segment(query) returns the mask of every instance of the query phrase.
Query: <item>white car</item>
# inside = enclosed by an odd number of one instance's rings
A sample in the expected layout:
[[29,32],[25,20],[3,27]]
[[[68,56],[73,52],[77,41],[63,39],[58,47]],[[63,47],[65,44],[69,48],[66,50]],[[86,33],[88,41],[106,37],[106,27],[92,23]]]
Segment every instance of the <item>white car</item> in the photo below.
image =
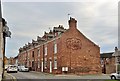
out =
[[118,73],[114,73],[110,74],[111,79],[116,79],[114,80],[119,79],[120,79],[120,72],[116,72]]
[[29,72],[29,68],[28,68],[24,66],[18,66],[18,70],[20,71]]
[[9,65],[7,69],[7,74],[9,72],[13,72],[17,73],[18,69],[16,65]]

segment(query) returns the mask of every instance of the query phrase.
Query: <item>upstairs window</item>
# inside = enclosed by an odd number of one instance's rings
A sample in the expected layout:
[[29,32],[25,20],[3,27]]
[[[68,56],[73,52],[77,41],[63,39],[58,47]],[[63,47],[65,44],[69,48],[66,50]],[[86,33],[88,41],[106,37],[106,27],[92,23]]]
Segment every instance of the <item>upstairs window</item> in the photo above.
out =
[[62,32],[58,32],[58,35],[62,34],[60,33]]
[[57,33],[55,33],[55,38],[57,35]]
[[30,57],[30,53],[28,51],[28,60]]
[[32,51],[32,57],[34,57],[34,51]]
[[57,52],[57,45],[58,44],[54,43],[54,54],[58,53]]
[[39,48],[37,53],[39,58],[40,56],[40,49]]
[[45,57],[47,54],[47,45],[45,45]]

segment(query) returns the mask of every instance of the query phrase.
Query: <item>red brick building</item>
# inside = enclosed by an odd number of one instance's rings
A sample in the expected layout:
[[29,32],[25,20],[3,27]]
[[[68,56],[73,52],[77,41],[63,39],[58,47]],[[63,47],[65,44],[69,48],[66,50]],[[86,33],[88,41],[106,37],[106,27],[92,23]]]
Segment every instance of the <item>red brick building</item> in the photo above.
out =
[[107,53],[103,53],[100,55],[101,57],[100,56],[101,60],[102,73],[106,74],[115,73],[116,71],[115,59],[115,55],[114,57],[113,54],[115,52],[111,52]]
[[59,25],[59,27],[54,27],[53,32],[52,30],[48,33],[45,32],[44,36],[43,37],[39,37],[38,35],[36,42],[35,40],[32,40],[32,43],[24,44],[26,45],[19,49],[18,62],[19,65],[23,65],[28,66],[31,70],[45,72],[58,74],[56,73],[66,73],[85,74],[96,74],[101,73],[100,56],[100,47],[91,41],[80,32],[77,28],[77,22],[74,18],[70,18],[69,22],[69,29],[64,29],[63,26]]
[[7,59],[9,60],[8,61],[10,65],[14,65],[14,59],[15,58],[11,57]]
[[[107,74],[115,73],[117,71],[115,70],[120,71],[120,52],[116,46],[115,48],[115,52],[104,53],[100,54],[101,62],[102,69],[102,73]],[[116,66],[116,64],[117,64],[117,65]]]

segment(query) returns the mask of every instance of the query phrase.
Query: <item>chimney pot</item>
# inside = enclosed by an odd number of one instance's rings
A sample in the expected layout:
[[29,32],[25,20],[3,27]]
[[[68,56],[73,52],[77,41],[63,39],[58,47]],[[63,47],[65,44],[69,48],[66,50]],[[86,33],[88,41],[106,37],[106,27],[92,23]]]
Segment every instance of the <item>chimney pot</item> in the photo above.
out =
[[115,52],[119,50],[117,49],[119,48],[115,47]]

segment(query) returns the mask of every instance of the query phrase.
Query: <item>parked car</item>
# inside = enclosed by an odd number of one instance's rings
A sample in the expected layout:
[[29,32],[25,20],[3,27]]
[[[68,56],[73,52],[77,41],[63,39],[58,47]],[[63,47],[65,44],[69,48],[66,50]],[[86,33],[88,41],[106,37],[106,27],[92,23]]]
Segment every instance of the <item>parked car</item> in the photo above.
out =
[[120,79],[120,72],[116,72],[118,73],[114,73],[110,74],[111,79],[116,79],[114,80],[119,79]]
[[18,66],[18,71],[29,72],[29,68],[28,68],[24,66]]
[[13,72],[17,73],[18,69],[16,65],[9,65],[7,69],[7,74],[9,72]]

